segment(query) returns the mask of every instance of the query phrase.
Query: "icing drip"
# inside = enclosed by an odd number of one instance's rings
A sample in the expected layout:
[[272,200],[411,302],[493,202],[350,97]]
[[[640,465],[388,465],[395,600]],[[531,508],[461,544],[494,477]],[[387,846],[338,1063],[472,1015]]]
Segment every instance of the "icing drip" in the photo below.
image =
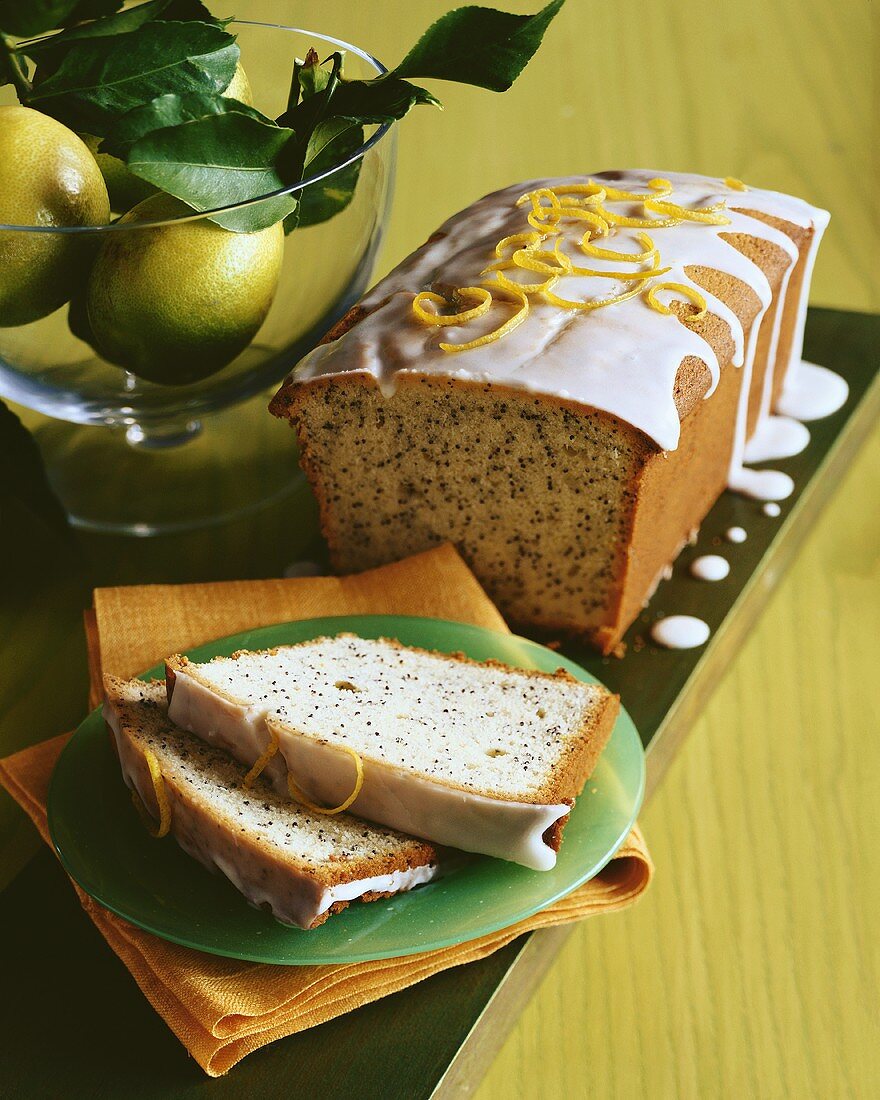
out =
[[653,625],[651,632],[652,640],[665,648],[680,649],[696,648],[706,643],[710,635],[710,628],[703,620],[689,615],[672,615],[659,620]]
[[704,555],[694,560],[691,565],[690,571],[693,576],[704,581],[719,581],[727,577],[730,571],[730,566],[726,559],[718,555]]
[[806,421],[816,420],[831,415],[843,406],[848,396],[848,385],[843,378],[824,367],[803,361],[794,366],[791,373],[786,377],[786,384],[778,404],[778,411],[787,416]]
[[747,532],[741,527],[735,526],[730,528],[726,531],[724,536],[726,540],[731,543],[738,544],[745,542],[747,538]]
[[745,462],[752,463],[776,460],[794,456],[802,452],[810,441],[810,431],[799,421],[783,416],[771,415],[759,421],[756,431],[745,447]]
[[[427,289],[448,299],[455,289],[485,285],[485,273],[497,259],[499,242],[529,229],[517,200],[527,191],[573,188],[579,195],[589,180],[584,176],[525,182],[482,198],[440,228],[443,235],[412,255],[367,295],[361,305],[372,312],[337,341],[314,349],[296,368],[297,381],[352,371],[373,377],[389,397],[402,376],[434,375],[508,386],[606,411],[642,431],[664,451],[678,447],[681,426],[674,400],[676,378],[682,359],[702,360],[711,375],[707,397],[716,386],[721,368],[709,343],[672,315],[656,312],[640,294],[591,311],[563,308],[531,293],[528,311],[517,326],[489,344],[481,340],[509,321],[519,307],[515,301],[494,301],[487,311],[475,317],[476,296],[463,303],[470,315],[464,324],[421,323],[412,310],[414,296]],[[757,238],[784,251],[790,261],[778,295],[770,347],[777,349],[788,279],[799,253],[792,239],[748,212],[764,214],[813,230],[797,312],[792,354],[799,362],[810,270],[828,215],[798,199],[768,191],[746,189],[737,181],[643,170],[594,176],[609,192],[600,209],[621,218],[654,219],[649,231],[660,257],[663,283],[677,283],[705,301],[708,311],[728,324],[734,347],[733,362],[743,370],[730,477],[731,487],[763,499],[784,499],[794,488],[786,474],[743,470],[749,391],[760,323],[772,301],[771,287],[761,269],[726,239],[733,233]],[[619,296],[633,290],[633,282],[608,276],[627,264],[579,249],[588,223],[576,219],[558,222],[559,231],[538,246],[546,250],[555,245],[576,264],[602,275],[564,274],[552,292],[565,300],[583,302]],[[750,286],[761,306],[747,336],[734,311],[690,277],[697,267],[713,268]],[[618,253],[643,253],[645,227],[615,224],[608,236],[593,238],[589,244]],[[692,214],[723,204],[724,224],[668,218],[674,204]],[[647,194],[660,176],[669,181],[672,193],[646,202],[615,199],[615,189]],[[504,276],[534,285],[547,276],[504,266]],[[774,362],[769,360],[762,395],[763,412],[769,412]],[[441,345],[471,344],[470,349],[450,356]]]
[[796,264],[792,263],[784,273],[778,295],[779,301],[775,312],[770,344],[768,351],[768,368],[764,375],[758,426],[771,414],[773,383],[776,369],[779,365],[777,361],[780,336],[785,304],[787,297],[789,281]]
[[775,518],[779,516],[781,512],[780,506],[774,502],[769,502],[763,505],[762,511],[765,515],[772,518]]
[[787,499],[794,490],[794,480],[782,471],[768,470],[755,470],[741,467],[731,478],[729,487],[745,496],[762,501],[777,501]]

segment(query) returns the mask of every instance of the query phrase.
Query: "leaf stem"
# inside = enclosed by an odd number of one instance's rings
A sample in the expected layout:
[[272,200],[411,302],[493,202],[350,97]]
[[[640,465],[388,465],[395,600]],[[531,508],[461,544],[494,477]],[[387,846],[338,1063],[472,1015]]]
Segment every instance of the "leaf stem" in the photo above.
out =
[[298,105],[300,94],[299,73],[302,66],[300,62],[295,58],[286,105],[285,113],[292,111]]
[[32,86],[13,42],[8,36],[0,32],[0,61],[6,69],[20,100],[24,101],[28,99],[32,90]]

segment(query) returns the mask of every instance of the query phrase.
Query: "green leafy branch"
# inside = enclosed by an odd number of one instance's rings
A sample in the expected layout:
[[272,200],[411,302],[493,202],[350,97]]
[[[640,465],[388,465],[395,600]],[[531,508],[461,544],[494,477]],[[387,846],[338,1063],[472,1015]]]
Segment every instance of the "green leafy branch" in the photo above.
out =
[[9,83],[13,85],[20,99],[26,100],[31,90],[31,85],[28,79],[26,66],[18,54],[11,38],[0,31],[0,86]]
[[[226,20],[216,20],[199,0],[149,0],[121,11],[121,0],[0,0],[0,83],[13,83],[22,103],[57,118],[75,130],[102,138],[99,150],[121,158],[134,175],[179,198],[199,212],[252,202],[211,216],[229,230],[252,231],[284,219],[286,228],[323,221],[344,209],[355,191],[360,163],[356,158],[327,180],[305,187],[298,198],[290,194],[252,201],[347,163],[363,145],[366,127],[394,122],[419,105],[441,106],[437,97],[411,80],[434,79],[459,82],[498,92],[508,89],[532,57],[564,0],[553,0],[534,15],[517,15],[475,6],[459,8],[439,18],[394,69],[371,80],[347,80],[341,52],[321,61],[313,49],[294,65],[287,110],[275,121],[225,93],[238,67],[240,50]],[[12,39],[40,35],[59,28],[58,34],[14,45]]]

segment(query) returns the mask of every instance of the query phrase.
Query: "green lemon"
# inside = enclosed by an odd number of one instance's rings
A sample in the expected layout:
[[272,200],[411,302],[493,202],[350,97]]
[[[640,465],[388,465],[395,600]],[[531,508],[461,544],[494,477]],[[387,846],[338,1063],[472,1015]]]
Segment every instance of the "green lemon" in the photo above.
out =
[[[157,189],[154,185],[140,178],[130,171],[124,161],[107,153],[98,153],[98,147],[102,139],[90,134],[80,135],[91,151],[103,175],[109,194],[112,210],[118,213],[123,213],[148,197],[156,193]],[[249,105],[253,105],[251,87],[247,76],[239,61],[224,95]]]
[[[107,190],[102,176],[83,141],[65,126],[40,112],[21,106],[1,106],[0,111],[0,224],[28,226],[63,227],[100,225],[109,222],[110,210]],[[49,314],[66,302],[85,278],[95,241],[87,235],[0,230],[0,327],[24,325]]]
[[[114,231],[106,234],[92,268],[86,292],[86,310],[94,344],[104,357],[145,379],[169,385],[191,384],[222,369],[248,345],[265,319],[275,294],[283,255],[284,237],[282,223],[254,233],[230,232],[203,217],[192,221]],[[193,212],[177,199],[159,193],[136,206],[119,220],[120,226],[138,222],[180,218]]]

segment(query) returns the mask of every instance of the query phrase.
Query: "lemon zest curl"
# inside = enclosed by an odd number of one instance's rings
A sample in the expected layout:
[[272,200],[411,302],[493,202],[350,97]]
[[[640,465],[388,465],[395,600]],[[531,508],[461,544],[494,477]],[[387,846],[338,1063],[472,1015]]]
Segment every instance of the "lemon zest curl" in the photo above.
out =
[[646,301],[649,306],[658,312],[669,315],[673,313],[671,307],[659,301],[656,296],[659,291],[674,291],[689,299],[691,303],[697,306],[698,312],[690,316],[688,320],[697,320],[707,313],[707,304],[703,295],[694,288],[687,285],[675,282],[654,283],[646,292]]
[[279,749],[279,741],[277,731],[269,729],[269,742],[264,752],[260,755],[246,775],[243,781],[243,787],[250,788]]
[[[648,307],[666,315],[675,312],[657,297],[659,290],[678,292],[698,308],[689,320],[700,318],[707,312],[706,298],[691,286],[678,282],[651,282],[673,270],[663,264],[657,245],[647,231],[634,234],[642,250],[632,253],[598,246],[593,240],[614,235],[618,228],[657,229],[676,226],[688,221],[710,225],[730,225],[724,200],[695,209],[671,201],[672,181],[659,177],[648,180],[646,192],[624,190],[598,180],[533,188],[516,198],[516,207],[528,206],[528,230],[503,237],[494,246],[494,259],[480,274],[494,276],[479,287],[463,287],[454,292],[453,305],[470,298],[478,303],[471,308],[448,314],[424,308],[429,302],[441,308],[450,306],[449,299],[427,290],[413,296],[413,312],[423,323],[438,326],[461,325],[488,314],[497,296],[511,298],[517,309],[503,324],[475,339],[460,344],[441,342],[438,347],[445,352],[462,352],[493,343],[518,328],[530,313],[530,296],[565,310],[593,311],[643,294]],[[560,280],[568,276],[611,279],[630,285],[617,294],[586,300],[571,300],[555,293]],[[630,270],[603,270],[577,265],[563,250],[562,222],[583,221],[587,225],[578,245],[585,256],[623,265],[651,265]],[[617,213],[607,208],[606,203],[641,205],[643,213]],[[529,271],[545,277],[540,281],[519,281],[504,272]],[[748,190],[743,182],[728,177],[723,182],[734,190]]]
[[579,301],[574,301],[561,298],[551,292],[545,292],[543,296],[549,303],[564,309],[573,309],[583,311],[590,311],[628,300],[642,293],[644,278],[639,284],[619,294],[607,298]]
[[154,791],[159,812],[159,822],[155,822],[135,788],[131,790],[132,801],[148,832],[155,838],[162,838],[169,833],[171,825],[171,809],[164,781],[156,755],[150,748],[144,748],[143,756],[147,766]]
[[450,314],[429,311],[425,309],[422,303],[429,301],[441,306],[450,304],[444,296],[428,291],[424,291],[416,295],[412,304],[413,312],[423,323],[441,326],[460,325],[484,315],[491,308],[492,298],[488,291],[480,287],[463,287],[454,292],[457,299],[468,297],[476,299],[478,304],[472,308]]
[[290,772],[288,770],[287,781],[288,790],[292,799],[298,802],[314,813],[328,816],[338,814],[345,811],[354,803],[361,791],[364,780],[363,762],[359,754],[353,749],[347,746],[338,746],[354,759],[356,770],[356,778],[354,788],[351,794],[339,805],[331,808],[319,806],[307,799],[297,786]]
[[439,347],[446,352],[460,352],[470,350],[493,342],[513,331],[525,320],[529,312],[529,300],[527,294],[518,288],[502,287],[500,283],[494,282],[484,285],[496,287],[503,290],[519,301],[519,308],[509,319],[498,328],[478,338],[462,344],[440,343]]

